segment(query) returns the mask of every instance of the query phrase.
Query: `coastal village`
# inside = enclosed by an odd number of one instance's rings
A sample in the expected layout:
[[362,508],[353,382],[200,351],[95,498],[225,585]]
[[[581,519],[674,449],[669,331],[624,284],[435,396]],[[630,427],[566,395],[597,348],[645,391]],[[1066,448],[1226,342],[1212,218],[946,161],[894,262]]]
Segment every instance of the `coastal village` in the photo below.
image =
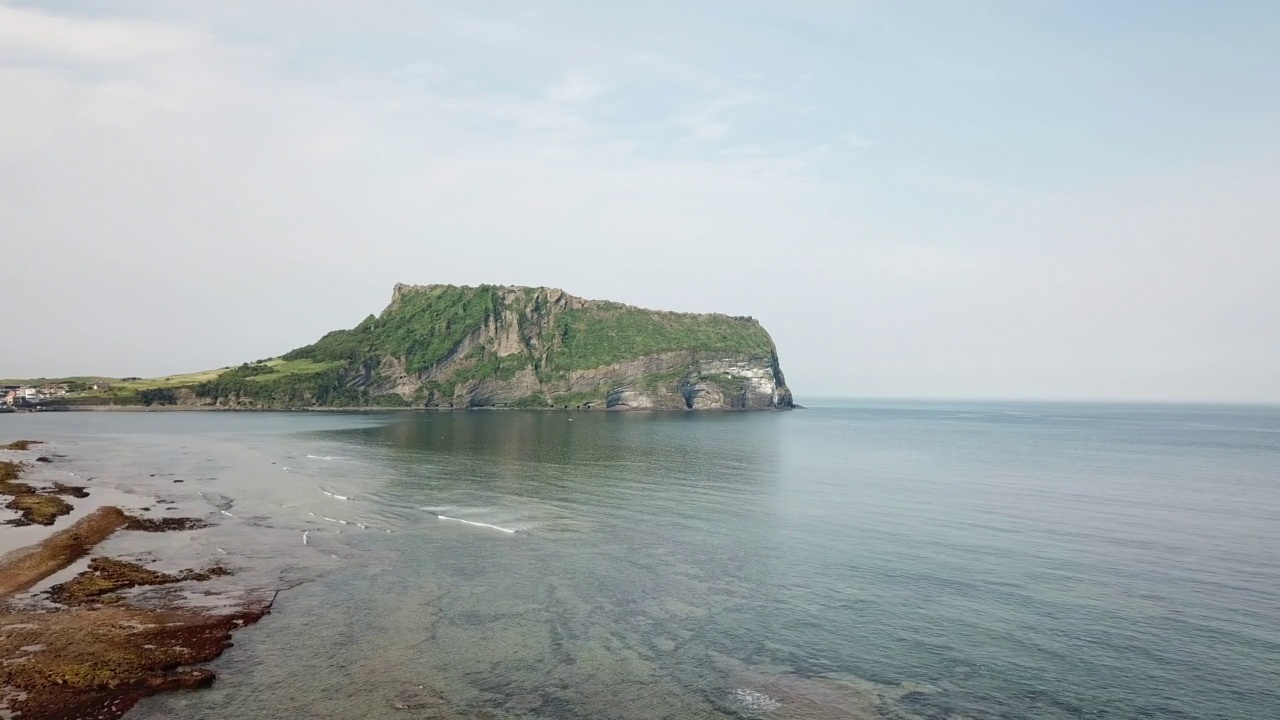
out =
[[19,410],[38,410],[45,406],[51,401],[65,396],[69,391],[65,385],[48,385],[39,387],[16,385],[5,385],[0,387],[0,412],[13,412]]
[[102,381],[89,383],[83,382],[67,381],[37,385],[24,385],[12,384],[0,385],[0,413],[20,411],[33,411],[61,409],[57,402],[82,392],[108,389],[110,384]]

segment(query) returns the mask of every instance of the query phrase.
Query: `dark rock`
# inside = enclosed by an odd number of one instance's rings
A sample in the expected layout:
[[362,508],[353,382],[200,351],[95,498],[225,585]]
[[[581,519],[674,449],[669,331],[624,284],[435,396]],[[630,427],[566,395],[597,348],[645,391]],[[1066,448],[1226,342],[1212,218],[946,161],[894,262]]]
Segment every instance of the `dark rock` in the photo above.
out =
[[175,575],[151,570],[135,563],[106,557],[95,557],[90,560],[88,569],[69,581],[52,586],[48,591],[51,600],[59,604],[72,606],[115,601],[107,596],[120,590],[136,587],[165,585],[188,581],[206,581],[212,578],[232,575],[231,571],[219,565],[215,565],[203,571],[184,570]]
[[163,532],[192,530],[210,527],[210,523],[202,519],[189,517],[141,518],[131,516],[125,527],[128,530],[148,532]]
[[80,486],[73,486],[64,484],[59,482],[54,482],[54,490],[50,491],[50,494],[54,494],[68,496],[82,499],[90,496],[85,487]]

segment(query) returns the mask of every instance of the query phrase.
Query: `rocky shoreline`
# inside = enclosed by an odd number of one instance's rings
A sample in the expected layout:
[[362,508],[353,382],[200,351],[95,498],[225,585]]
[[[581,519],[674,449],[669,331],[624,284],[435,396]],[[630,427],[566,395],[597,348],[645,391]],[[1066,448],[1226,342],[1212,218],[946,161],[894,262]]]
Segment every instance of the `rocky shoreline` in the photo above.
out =
[[[0,555],[0,717],[27,720],[61,720],[73,718],[115,720],[147,696],[162,692],[206,687],[216,679],[213,671],[200,665],[216,658],[229,646],[232,632],[269,614],[275,592],[236,597],[235,601],[192,605],[181,590],[200,585],[205,596],[218,596],[218,580],[235,572],[220,564],[171,573],[159,572],[127,559],[91,556],[86,567],[68,580],[44,587],[57,574],[69,571],[115,533],[181,532],[208,526],[204,519],[169,517],[160,519],[132,516],[116,506],[101,506],[61,529],[55,526],[74,509],[67,499],[89,496],[87,488],[36,482],[23,477],[38,459],[38,441],[18,441],[1,447],[11,459],[0,460],[0,495],[9,497],[6,507],[19,515],[0,526],[0,535],[17,526],[46,525],[50,532],[35,543]],[[176,592],[142,593],[136,590],[162,587]]]

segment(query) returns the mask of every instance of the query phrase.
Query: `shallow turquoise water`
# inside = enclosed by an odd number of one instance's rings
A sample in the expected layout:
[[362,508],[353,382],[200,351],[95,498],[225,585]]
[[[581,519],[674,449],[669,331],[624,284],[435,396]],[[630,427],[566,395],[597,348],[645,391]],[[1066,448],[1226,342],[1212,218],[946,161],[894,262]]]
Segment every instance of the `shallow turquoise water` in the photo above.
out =
[[163,466],[229,509],[219,546],[259,568],[273,563],[304,583],[281,595],[272,617],[237,636],[235,648],[216,663],[223,676],[213,691],[148,700],[137,717],[471,717],[624,718],[751,717],[1280,718],[1280,409],[1042,404],[827,403],[798,413],[668,414],[485,412],[382,416],[298,414],[71,414],[28,421],[32,428],[120,474]]

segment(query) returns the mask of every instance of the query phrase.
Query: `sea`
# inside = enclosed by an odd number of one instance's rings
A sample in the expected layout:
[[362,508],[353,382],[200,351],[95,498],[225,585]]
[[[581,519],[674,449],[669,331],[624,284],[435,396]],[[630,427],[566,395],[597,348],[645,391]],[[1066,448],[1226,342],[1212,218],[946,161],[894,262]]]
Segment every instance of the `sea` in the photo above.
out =
[[139,720],[251,718],[757,718],[1280,719],[1280,407],[825,400],[793,412],[693,413],[489,411],[380,414],[313,412],[89,412],[12,415],[0,420],[0,434],[49,440],[55,470],[155,515],[200,515],[216,522],[210,529],[137,539],[126,533],[98,548],[173,567],[219,561],[238,572],[233,581],[281,589],[270,616],[234,635],[234,646],[213,664],[220,678],[210,690],[151,697],[130,713]]

